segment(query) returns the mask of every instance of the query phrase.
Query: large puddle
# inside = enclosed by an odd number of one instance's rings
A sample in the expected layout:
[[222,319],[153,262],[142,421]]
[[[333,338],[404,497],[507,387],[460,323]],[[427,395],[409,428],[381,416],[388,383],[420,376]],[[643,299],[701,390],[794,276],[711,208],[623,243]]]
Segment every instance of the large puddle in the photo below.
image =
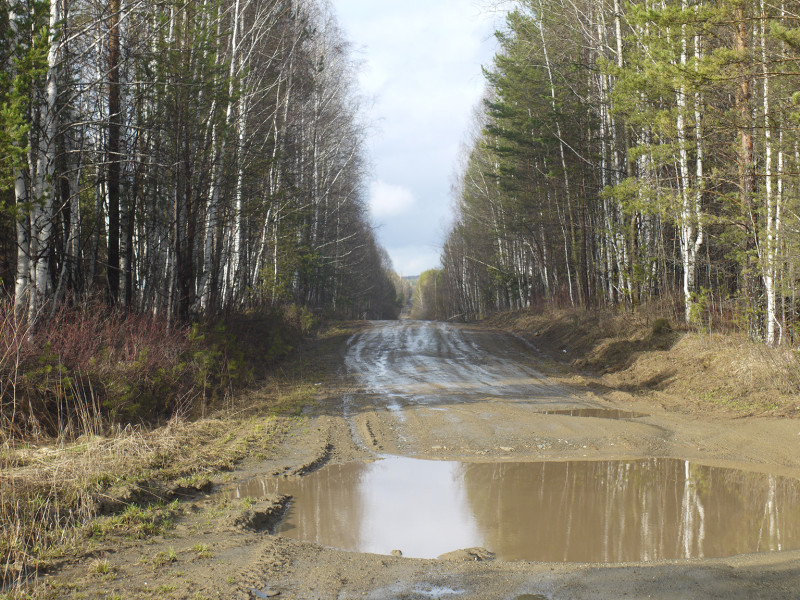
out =
[[455,549],[478,546],[494,551],[499,559],[580,562],[616,562],[723,556],[800,548],[800,481],[767,474],[712,467],[672,459],[507,463],[462,463],[390,457],[374,462],[330,466],[301,478],[251,481],[235,489],[235,497],[256,497],[277,492],[295,497],[275,533],[346,550],[386,554],[400,549],[406,557],[432,558]]

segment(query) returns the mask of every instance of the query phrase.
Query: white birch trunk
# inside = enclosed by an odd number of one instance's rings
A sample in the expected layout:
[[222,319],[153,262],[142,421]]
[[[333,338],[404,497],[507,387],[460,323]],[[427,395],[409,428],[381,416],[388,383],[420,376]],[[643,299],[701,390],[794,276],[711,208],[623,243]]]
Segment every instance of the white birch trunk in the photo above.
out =
[[[15,313],[18,318],[25,318],[29,304],[31,260],[30,259],[30,223],[28,214],[18,216],[16,225],[17,261],[15,287]],[[27,187],[23,171],[19,170],[15,179],[15,194],[17,206],[24,207],[28,201]]]
[[230,289],[232,302],[240,301],[240,293],[243,286],[242,255],[246,250],[243,205],[244,157],[244,144],[246,137],[247,104],[245,95],[243,93],[239,101],[238,132],[237,175],[234,195],[233,226],[231,237],[231,256],[228,264],[229,270],[226,278]]
[[[20,168],[15,171],[14,183],[15,199],[17,208],[16,231],[17,251],[15,291],[15,302],[14,306],[16,318],[25,318],[29,304],[30,284],[30,222],[26,207],[29,201],[28,186],[24,169]],[[19,16],[10,7],[9,14],[9,21],[15,46],[19,33],[18,22]]]
[[776,250],[778,246],[778,232],[776,215],[779,211],[773,191],[773,156],[772,129],[770,119],[770,78],[767,60],[766,37],[766,12],[764,0],[760,1],[761,16],[760,35],[762,58],[763,91],[764,145],[765,218],[766,247],[761,258],[767,304],[766,311],[766,343],[772,345],[776,340],[777,311],[776,290]]
[[[209,310],[211,303],[211,286],[213,279],[213,260],[222,182],[222,175],[227,153],[227,139],[217,142],[218,130],[216,122],[212,127],[211,142],[214,157],[212,161],[213,171],[209,201],[206,216],[203,247],[203,268],[199,288],[199,298],[201,310],[205,313]],[[237,61],[240,14],[240,0],[235,0],[233,29],[231,37],[231,49],[228,79],[228,94],[225,113],[225,132],[229,131],[233,116],[233,104],[230,99],[233,95]]]
[[[696,261],[699,249],[703,241],[703,229],[699,219],[700,206],[702,195],[703,160],[702,145],[702,131],[698,104],[700,100],[699,95],[695,95],[695,115],[696,121],[695,130],[697,149],[696,176],[697,191],[692,195],[692,179],[689,167],[686,115],[688,111],[687,92],[684,84],[681,84],[677,93],[677,134],[679,149],[679,167],[680,179],[679,186],[680,204],[679,215],[680,245],[683,267],[683,288],[685,307],[685,321],[690,323],[693,305],[692,295],[694,291],[696,272]],[[685,25],[681,25],[681,48],[680,63],[684,71],[688,62],[688,42]],[[700,45],[699,36],[695,36],[695,51],[699,60],[700,54]],[[684,12],[688,8],[686,0],[682,4]]]
[[49,251],[51,238],[54,197],[53,185],[55,170],[57,119],[56,105],[58,93],[57,82],[60,53],[55,29],[61,18],[60,7],[61,0],[50,0],[48,67],[45,84],[44,103],[40,106],[39,137],[37,164],[33,187],[34,195],[34,207],[31,214],[31,248],[33,284],[30,297],[29,318],[33,322],[39,309],[47,299],[50,289]]

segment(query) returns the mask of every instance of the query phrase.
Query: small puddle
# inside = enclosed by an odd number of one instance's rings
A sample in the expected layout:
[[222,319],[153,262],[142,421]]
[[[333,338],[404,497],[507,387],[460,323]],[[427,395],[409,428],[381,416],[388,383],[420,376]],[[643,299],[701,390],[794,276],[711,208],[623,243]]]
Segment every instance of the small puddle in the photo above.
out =
[[529,560],[555,562],[617,562],[725,556],[800,548],[800,480],[773,475],[706,466],[675,459],[507,463],[465,463],[389,457],[374,462],[332,465],[300,478],[249,481],[230,493],[232,497],[256,497],[275,492],[294,496],[288,512],[275,533],[346,550],[386,554],[399,549],[406,557],[431,558],[459,548],[485,547],[502,560]]
[[613,409],[597,408],[578,408],[574,409],[557,409],[540,411],[543,415],[562,415],[574,417],[581,417],[617,420],[631,419],[649,416],[645,413],[640,413],[629,411]]
[[457,590],[447,587],[421,587],[414,590],[418,593],[426,597],[436,599],[440,599],[446,596],[456,596],[461,595],[465,592],[462,590]]

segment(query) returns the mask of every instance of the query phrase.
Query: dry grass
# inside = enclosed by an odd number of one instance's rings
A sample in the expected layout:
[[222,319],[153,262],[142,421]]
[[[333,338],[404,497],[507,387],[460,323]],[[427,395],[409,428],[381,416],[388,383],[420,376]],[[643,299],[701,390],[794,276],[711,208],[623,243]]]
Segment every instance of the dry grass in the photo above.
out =
[[724,408],[742,415],[797,415],[800,408],[800,363],[797,352],[787,347],[772,348],[760,343],[751,341],[741,334],[705,334],[691,333],[685,335],[669,355],[680,374],[670,388],[673,393],[679,393],[701,405]]
[[146,434],[135,430],[119,431],[107,438],[89,434],[71,443],[55,440],[46,445],[11,446],[7,443],[3,449],[3,471],[0,475],[0,523],[7,534],[0,542],[0,556],[4,565],[2,579],[5,583],[22,580],[51,556],[52,549],[68,546],[79,539],[79,526],[98,514],[104,494],[109,493],[114,483],[112,473],[130,473],[152,462],[153,457],[173,451],[177,447],[176,423],[156,433]]
[[518,333],[560,362],[568,364],[570,371],[579,370],[595,374],[602,388],[647,395],[657,394],[661,402],[678,410],[706,411],[723,410],[739,415],[800,415],[800,352],[788,347],[773,348],[752,340],[739,332],[705,333],[679,326],[652,310],[630,313],[611,311],[588,312],[570,309],[506,313],[490,319],[491,324]]
[[[21,583],[39,568],[65,553],[79,549],[88,537],[118,533],[142,537],[153,534],[154,510],[140,507],[162,506],[176,496],[176,490],[204,489],[214,474],[230,469],[253,449],[263,450],[285,424],[275,418],[225,418],[190,422],[174,419],[165,426],[152,431],[129,428],[108,436],[86,435],[72,442],[54,441],[46,445],[5,446],[0,453],[3,468],[0,474],[0,527],[4,533],[0,541],[0,580],[5,586]],[[103,513],[121,515],[98,522],[97,517]]]
[[94,409],[75,409],[72,430],[56,438],[29,438],[27,442],[0,428],[0,573],[0,585],[14,587],[22,584],[32,575],[65,554],[81,554],[90,541],[112,535],[139,538],[163,531],[179,509],[169,502],[184,493],[206,488],[210,481],[249,456],[262,459],[274,452],[280,439],[297,423],[297,416],[333,381],[338,365],[337,353],[352,330],[340,327],[321,332],[318,342],[292,361],[281,364],[270,378],[239,394],[222,409],[197,420],[175,417],[158,428],[109,426]]

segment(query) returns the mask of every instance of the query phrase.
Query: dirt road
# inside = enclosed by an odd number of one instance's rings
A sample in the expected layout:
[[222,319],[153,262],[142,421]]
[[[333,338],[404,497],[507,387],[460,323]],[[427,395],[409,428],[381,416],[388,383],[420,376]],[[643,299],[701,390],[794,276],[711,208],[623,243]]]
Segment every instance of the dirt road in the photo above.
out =
[[[610,394],[612,400],[576,390],[541,372],[548,367],[535,347],[507,334],[471,326],[405,321],[376,324],[354,336],[348,343],[343,367],[353,387],[340,406],[328,404],[315,421],[320,461],[311,453],[301,463],[314,465],[364,459],[387,454],[462,462],[502,462],[600,460],[666,457],[795,477],[800,476],[800,424],[791,420],[702,417],[666,411],[661,407],[618,392]],[[800,598],[800,552],[758,553],[718,559],[674,560],[619,564],[423,560],[343,552],[292,539],[272,538],[261,564],[266,571],[263,577],[254,574],[251,583],[281,590],[286,598],[513,598]]]
[[[623,393],[612,393],[603,399],[592,392],[579,391],[541,373],[547,366],[536,348],[513,336],[479,327],[410,321],[378,323],[349,340],[345,362],[347,372],[357,387],[345,401],[344,413],[359,443],[373,451],[432,458],[542,460],[657,457],[683,458],[723,466],[740,466],[791,475],[800,474],[800,424],[793,420],[704,418],[665,411],[662,407]],[[576,418],[568,414],[544,414],[594,408],[597,413],[632,412],[643,415],[634,419]]]
[[[653,402],[619,390],[592,391],[570,385],[570,377],[527,342],[508,334],[477,326],[401,321],[371,324],[350,338],[341,358],[339,389],[320,387],[317,402],[282,440],[279,455],[237,470],[224,494],[199,502],[170,538],[119,552],[111,561],[119,574],[110,591],[121,592],[118,597],[159,597],[155,589],[168,590],[170,598],[256,598],[278,593],[281,599],[355,600],[496,599],[510,600],[640,598],[800,598],[800,551],[788,550],[783,531],[795,531],[800,520],[796,503],[785,515],[783,497],[798,500],[797,481],[800,477],[800,422],[790,419],[701,416],[667,410]],[[530,553],[562,536],[573,546],[601,533],[606,541],[596,562],[572,562],[566,549],[559,559],[503,560],[501,549],[495,561],[481,550],[450,553],[446,559],[412,558],[402,535],[420,521],[425,529],[451,522],[447,534],[469,546],[473,529],[481,545],[502,545],[497,536],[514,538],[517,525],[504,525],[503,515],[527,504],[526,493],[556,508],[556,516],[542,518],[532,536],[547,531],[520,553]],[[359,522],[359,512],[372,502],[387,507],[398,543],[369,553],[340,551],[325,545],[271,534],[284,500],[275,496],[275,480],[324,491],[307,517],[295,516],[289,530],[305,519],[339,531],[340,537],[360,538],[373,524]],[[769,551],[708,559],[712,532],[734,529],[719,506],[698,500],[714,481],[706,467],[736,468],[721,475],[723,495],[739,489],[754,473],[761,477],[753,492],[735,492],[758,507],[756,549]],[[527,463],[540,466],[536,481],[554,481],[555,490],[506,491],[506,485]],[[353,490],[385,476],[376,465],[399,465],[409,478],[366,494]],[[629,523],[607,525],[618,503],[633,498],[632,512],[646,533],[632,535]],[[174,554],[177,558],[172,571],[157,570],[137,557],[160,553]],[[443,496],[452,495],[456,502],[426,521],[421,516]],[[621,562],[627,554],[614,552],[623,540],[647,561]],[[630,475],[635,464],[667,466],[669,471]],[[649,477],[657,483],[643,491],[631,491],[629,483]],[[429,474],[410,459],[429,459],[423,464],[450,469]],[[661,530],[666,518],[675,518],[674,532]],[[444,491],[423,498],[422,489],[433,486]],[[305,502],[305,492],[295,491],[295,509]],[[657,540],[648,550],[639,549],[643,538]],[[464,509],[473,516],[463,522],[456,518]]]

